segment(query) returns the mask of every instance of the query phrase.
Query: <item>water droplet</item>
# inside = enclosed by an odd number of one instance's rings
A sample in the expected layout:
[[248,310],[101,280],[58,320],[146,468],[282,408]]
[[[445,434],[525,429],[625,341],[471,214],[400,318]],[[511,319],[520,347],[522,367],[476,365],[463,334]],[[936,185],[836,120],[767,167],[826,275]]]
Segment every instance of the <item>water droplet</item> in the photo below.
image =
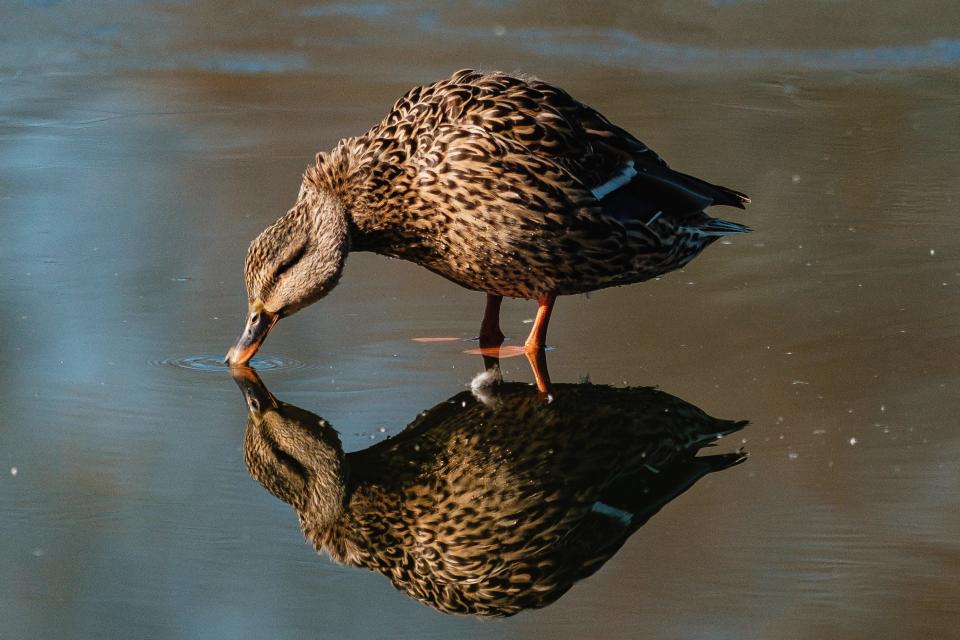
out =
[[852,446],[856,445],[858,441],[857,438],[853,437],[852,436],[849,440],[849,444]]
[[17,476],[18,472],[18,468],[16,467],[12,467],[11,466],[10,471],[11,476]]

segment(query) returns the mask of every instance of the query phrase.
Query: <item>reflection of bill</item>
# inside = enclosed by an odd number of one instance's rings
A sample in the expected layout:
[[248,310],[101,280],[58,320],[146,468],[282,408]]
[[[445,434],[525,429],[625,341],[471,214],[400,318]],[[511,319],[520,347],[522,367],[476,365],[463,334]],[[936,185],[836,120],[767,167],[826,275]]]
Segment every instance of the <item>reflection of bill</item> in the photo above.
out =
[[705,475],[744,461],[744,452],[696,457],[697,451],[720,437],[743,428],[747,422],[715,419],[682,400],[650,388],[617,388],[588,384],[556,384],[554,402],[547,403],[530,385],[507,383],[490,388],[482,401],[469,392],[463,392],[424,412],[396,436],[361,451],[344,455],[337,432],[319,416],[275,399],[251,369],[237,368],[233,374],[244,394],[249,413],[244,445],[247,469],[266,489],[295,508],[306,538],[336,561],[381,572],[410,596],[443,612],[500,617],[551,604],[579,580],[598,570],[642,524]]

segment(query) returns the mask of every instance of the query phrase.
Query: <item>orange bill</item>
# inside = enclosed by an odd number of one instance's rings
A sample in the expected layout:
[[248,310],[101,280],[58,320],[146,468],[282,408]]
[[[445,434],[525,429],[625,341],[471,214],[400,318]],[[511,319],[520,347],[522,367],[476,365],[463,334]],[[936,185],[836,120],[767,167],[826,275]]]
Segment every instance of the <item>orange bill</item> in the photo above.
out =
[[252,312],[248,317],[246,327],[234,346],[228,352],[225,359],[225,363],[232,367],[246,364],[256,354],[269,332],[279,319],[279,314],[269,312],[265,310]]

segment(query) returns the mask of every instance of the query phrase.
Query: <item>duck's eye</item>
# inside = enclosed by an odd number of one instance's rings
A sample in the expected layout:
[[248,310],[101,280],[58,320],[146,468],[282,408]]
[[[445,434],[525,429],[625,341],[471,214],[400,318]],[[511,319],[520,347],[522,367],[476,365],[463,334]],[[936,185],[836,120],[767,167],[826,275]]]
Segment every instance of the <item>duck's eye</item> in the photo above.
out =
[[306,245],[303,245],[282,262],[277,268],[274,274],[274,279],[278,279],[281,275],[287,271],[299,261],[306,252]]

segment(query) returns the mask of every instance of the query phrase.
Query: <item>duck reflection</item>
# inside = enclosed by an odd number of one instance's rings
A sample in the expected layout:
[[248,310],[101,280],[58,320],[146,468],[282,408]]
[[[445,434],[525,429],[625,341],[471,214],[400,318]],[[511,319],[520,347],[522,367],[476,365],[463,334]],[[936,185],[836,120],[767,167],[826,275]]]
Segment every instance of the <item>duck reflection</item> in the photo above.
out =
[[306,538],[336,561],[380,572],[414,599],[446,613],[505,616],[551,604],[579,580],[597,571],[650,517],[708,473],[725,469],[746,459],[742,452],[696,457],[697,451],[720,437],[742,429],[747,422],[714,419],[691,404],[651,388],[618,388],[589,384],[556,384],[549,404],[530,385],[515,383],[493,385],[481,396],[466,390],[423,412],[398,435],[361,451],[345,454],[336,430],[320,416],[275,399],[252,369],[236,369],[233,374],[247,401],[249,417],[244,440],[245,460],[250,474],[272,493],[295,508]]

